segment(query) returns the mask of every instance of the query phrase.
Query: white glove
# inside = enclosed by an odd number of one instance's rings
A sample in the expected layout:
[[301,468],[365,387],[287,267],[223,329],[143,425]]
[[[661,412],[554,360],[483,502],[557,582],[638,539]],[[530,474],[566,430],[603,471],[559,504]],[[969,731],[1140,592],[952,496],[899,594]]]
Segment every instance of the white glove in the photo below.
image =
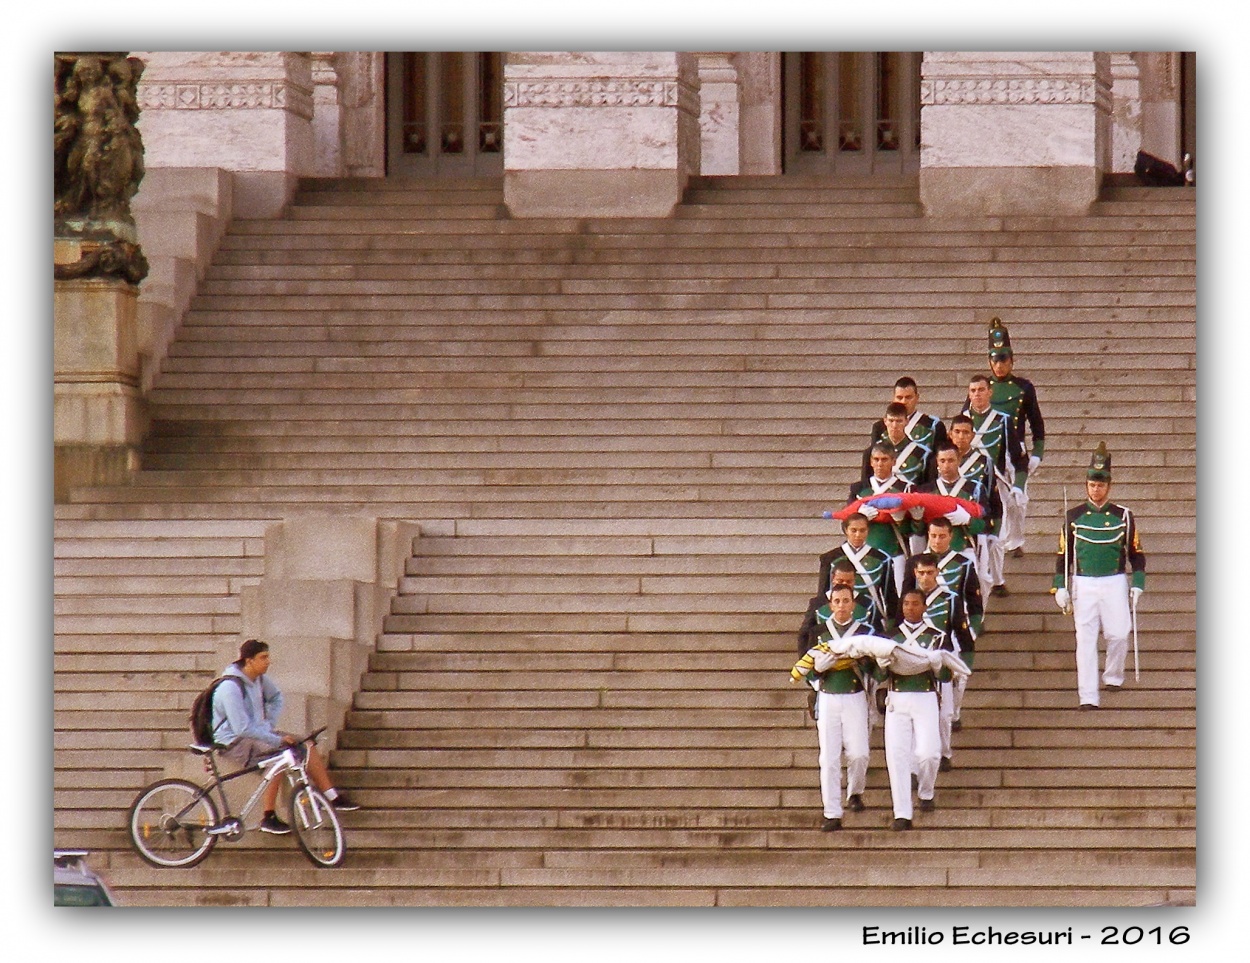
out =
[[955,526],[960,526],[968,524],[971,520],[970,514],[963,506],[959,506],[950,512],[946,513],[945,517]]
[[1059,608],[1066,613],[1070,610],[1071,601],[1069,591],[1064,588],[1058,588],[1055,594],[1055,601]]
[[837,656],[832,651],[817,651],[813,658],[813,666],[816,672],[822,674],[830,669],[837,660]]
[[1142,588],[1134,586],[1130,588],[1130,597],[1132,602],[1136,603],[1144,591]]
[[1027,469],[1029,477],[1032,478],[1040,468],[1042,458],[1036,455],[1031,455],[1029,459]]
[[878,510],[874,507],[870,505],[863,505],[857,510],[862,514],[870,521],[876,518],[878,514]]
[[916,505],[911,508],[908,513],[913,520],[918,521],[922,520],[924,516],[924,505]]

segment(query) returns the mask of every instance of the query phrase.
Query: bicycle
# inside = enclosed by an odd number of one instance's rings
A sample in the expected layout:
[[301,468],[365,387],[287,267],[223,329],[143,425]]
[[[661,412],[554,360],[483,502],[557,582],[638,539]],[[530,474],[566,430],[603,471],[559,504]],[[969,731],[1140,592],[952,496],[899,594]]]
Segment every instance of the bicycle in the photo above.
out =
[[[215,745],[191,744],[190,751],[205,758],[205,768],[214,778],[206,787],[184,779],[164,778],[141,790],[130,809],[128,825],[132,843],[143,860],[159,868],[185,868],[195,866],[207,857],[221,838],[236,843],[245,834],[245,821],[271,781],[284,774],[293,790],[291,802],[293,829],[302,852],[318,867],[331,868],[341,865],[347,849],[339,818],[331,802],[308,781],[304,756],[297,754],[295,745],[287,746],[250,766],[222,776],[218,769]],[[226,783],[259,770],[265,775],[238,815],[232,814],[224,789]],[[314,741],[327,727],[322,727],[301,740],[298,745]],[[212,795],[215,789],[220,799],[224,819]]]

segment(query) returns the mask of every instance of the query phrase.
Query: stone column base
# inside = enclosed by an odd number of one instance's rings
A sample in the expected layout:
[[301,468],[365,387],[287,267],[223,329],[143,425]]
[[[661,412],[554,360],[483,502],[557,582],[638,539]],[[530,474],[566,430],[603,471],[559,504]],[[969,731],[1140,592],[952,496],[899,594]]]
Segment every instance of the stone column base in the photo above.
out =
[[123,445],[109,446],[77,444],[54,445],[54,503],[68,502],[70,489],[76,487],[126,484],[139,466],[139,452],[135,447]]
[[510,213],[518,218],[668,217],[679,202],[686,185],[686,177],[675,170],[615,170],[544,170],[506,171],[504,177],[504,198]]
[[939,217],[1057,216],[1085,215],[1097,197],[1101,182],[1101,172],[1093,167],[947,167],[920,170],[920,196],[927,215]]

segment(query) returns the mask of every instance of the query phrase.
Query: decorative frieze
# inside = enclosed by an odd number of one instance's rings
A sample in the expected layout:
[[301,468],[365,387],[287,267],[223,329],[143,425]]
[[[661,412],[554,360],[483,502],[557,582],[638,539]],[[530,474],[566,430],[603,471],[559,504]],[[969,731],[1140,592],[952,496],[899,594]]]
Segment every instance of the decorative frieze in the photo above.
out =
[[1031,78],[987,78],[924,80],[921,84],[921,105],[1019,105],[1096,103],[1104,107],[1109,106],[1110,92],[1105,85],[1090,78],[1035,77]]
[[313,115],[313,102],[311,92],[293,84],[264,82],[252,83],[163,83],[143,84],[139,85],[139,99],[142,110],[218,110],[241,109],[285,109],[305,119],[311,119]]
[[686,84],[676,81],[645,79],[617,79],[598,80],[516,81],[504,84],[504,108],[547,107],[557,108],[574,107],[678,107],[694,113],[698,111],[698,94]]

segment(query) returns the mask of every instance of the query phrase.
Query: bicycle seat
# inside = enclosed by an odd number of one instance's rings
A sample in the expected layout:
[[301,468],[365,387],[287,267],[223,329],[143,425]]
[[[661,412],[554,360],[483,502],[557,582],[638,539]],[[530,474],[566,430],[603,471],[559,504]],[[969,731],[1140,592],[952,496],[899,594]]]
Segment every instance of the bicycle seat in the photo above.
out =
[[215,744],[210,745],[196,744],[192,744],[188,746],[192,753],[203,756],[209,755],[215,751],[220,747]]

